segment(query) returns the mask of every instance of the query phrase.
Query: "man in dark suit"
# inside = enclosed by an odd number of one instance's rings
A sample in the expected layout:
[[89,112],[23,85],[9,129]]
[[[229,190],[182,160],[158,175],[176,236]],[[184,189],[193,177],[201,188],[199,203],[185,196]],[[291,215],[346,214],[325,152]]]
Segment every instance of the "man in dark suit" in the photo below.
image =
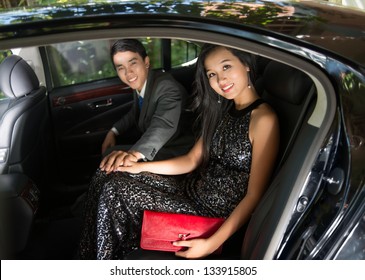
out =
[[[102,145],[102,153],[106,155],[103,159],[100,165],[101,169],[110,172],[119,165],[128,165],[128,162],[142,160],[160,160],[180,155],[189,151],[194,141],[193,137],[186,125],[186,120],[180,116],[183,114],[187,96],[186,91],[183,86],[176,81],[170,74],[150,70],[150,60],[145,49],[139,40],[131,39],[123,39],[116,42],[111,49],[111,56],[119,78],[134,90],[134,103],[130,111],[118,121],[108,133]],[[123,133],[135,126],[141,136],[133,146],[115,146],[117,136],[123,137]]]

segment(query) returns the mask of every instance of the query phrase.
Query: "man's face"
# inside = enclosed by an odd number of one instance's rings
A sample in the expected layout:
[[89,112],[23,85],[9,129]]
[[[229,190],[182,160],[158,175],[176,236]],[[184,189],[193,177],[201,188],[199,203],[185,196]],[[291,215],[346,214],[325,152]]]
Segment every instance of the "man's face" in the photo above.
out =
[[113,57],[113,62],[116,69],[119,77],[122,81],[133,89],[141,91],[144,84],[147,78],[149,69],[150,61],[148,56],[143,60],[141,56],[137,53],[129,51],[121,52],[116,53]]

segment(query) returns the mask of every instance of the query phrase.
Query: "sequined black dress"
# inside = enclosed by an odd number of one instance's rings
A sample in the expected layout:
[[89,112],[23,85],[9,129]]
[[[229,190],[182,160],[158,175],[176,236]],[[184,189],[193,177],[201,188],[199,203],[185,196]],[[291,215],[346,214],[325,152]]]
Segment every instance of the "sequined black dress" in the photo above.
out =
[[251,161],[251,144],[249,140],[248,131],[251,111],[263,102],[259,100],[243,110],[238,111],[233,108],[224,116],[213,137],[211,147],[209,164],[205,169],[185,177],[177,176],[164,176],[147,173],[142,173],[135,175],[119,172],[108,175],[98,170],[92,180],[85,204],[85,219],[81,238],[79,255],[83,259],[120,259],[138,247],[141,227],[143,210],[150,210],[220,217],[228,217],[246,193]]

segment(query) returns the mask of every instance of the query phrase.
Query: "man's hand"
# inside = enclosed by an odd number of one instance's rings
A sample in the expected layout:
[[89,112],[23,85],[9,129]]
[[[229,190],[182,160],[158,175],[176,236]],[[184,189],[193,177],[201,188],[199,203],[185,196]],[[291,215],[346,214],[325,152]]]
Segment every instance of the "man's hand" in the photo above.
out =
[[99,166],[101,170],[107,172],[107,175],[108,174],[115,171],[120,171],[119,167],[124,166],[132,166],[140,159],[145,157],[140,153],[136,151],[124,152],[126,151],[112,151],[111,153],[104,157]]
[[129,155],[129,153],[124,151],[112,151],[111,153],[104,157],[99,166],[101,170],[106,172],[108,174],[114,171],[116,171],[119,166],[123,166],[125,158]]
[[107,149],[111,147],[115,146],[116,142],[116,137],[113,131],[110,130],[107,134],[102,145],[102,154],[104,154]]
[[128,151],[129,155],[125,157],[123,166],[132,166],[133,164],[134,163],[141,159],[145,158],[144,155],[137,151]]

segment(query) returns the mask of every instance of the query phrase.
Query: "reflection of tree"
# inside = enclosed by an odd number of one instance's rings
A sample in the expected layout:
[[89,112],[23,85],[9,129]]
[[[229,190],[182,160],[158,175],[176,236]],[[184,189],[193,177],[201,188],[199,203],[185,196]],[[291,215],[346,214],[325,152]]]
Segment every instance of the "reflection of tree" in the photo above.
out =
[[64,4],[68,2],[71,4],[83,4],[88,3],[94,1],[84,0],[74,0],[70,1],[66,0],[0,0],[0,8],[4,8],[6,9],[20,7],[26,7],[47,6],[59,3],[64,3]]
[[[349,139],[353,148],[352,152],[355,152],[358,148],[362,147],[362,152],[364,147],[365,131],[365,112],[363,108],[365,107],[365,82],[358,77],[355,73],[351,72],[343,72],[340,77],[341,90],[345,93],[341,95],[343,107],[345,120],[347,129],[349,132]],[[357,166],[363,166],[363,164],[358,164]],[[349,92],[352,95],[348,95]]]
[[365,90],[365,84],[360,80],[358,78],[354,73],[350,72],[346,73],[343,73],[342,76],[342,81],[344,89],[349,92],[351,91],[360,92],[363,90]]
[[[314,18],[306,18],[306,22],[302,22],[300,15],[301,11],[288,5],[271,2],[262,3],[258,1],[250,0],[243,2],[239,2],[228,0],[223,2],[205,1],[192,1],[187,4],[182,0],[160,1],[154,1],[140,2],[126,2],[121,4],[117,1],[93,0],[79,0],[73,1],[59,0],[0,0],[3,7],[15,7],[21,5],[30,7],[27,11],[26,16],[23,14],[11,15],[9,23],[26,22],[44,19],[76,17],[82,17],[95,14],[96,10],[101,11],[105,14],[125,13],[130,14],[146,13],[151,14],[176,14],[210,18],[218,18],[224,20],[231,20],[245,24],[251,24],[261,26],[266,26],[271,29],[276,30],[280,29],[281,32],[288,33],[312,20]],[[286,20],[289,17],[293,18],[295,11],[295,25],[291,20],[289,30]],[[37,9],[31,7],[30,1],[33,2]],[[94,3],[94,5],[82,5],[90,2]],[[41,6],[46,6],[49,8],[43,9],[39,8]],[[305,14],[311,14],[309,10]]]
[[274,3],[269,3],[265,6],[262,4],[253,3],[247,2],[249,3],[215,3],[210,5],[206,5],[203,15],[207,17],[212,17],[217,18],[238,20],[247,24],[252,23],[256,24],[260,22],[264,25],[272,21],[276,17],[280,14],[285,13],[285,6],[284,8]]

